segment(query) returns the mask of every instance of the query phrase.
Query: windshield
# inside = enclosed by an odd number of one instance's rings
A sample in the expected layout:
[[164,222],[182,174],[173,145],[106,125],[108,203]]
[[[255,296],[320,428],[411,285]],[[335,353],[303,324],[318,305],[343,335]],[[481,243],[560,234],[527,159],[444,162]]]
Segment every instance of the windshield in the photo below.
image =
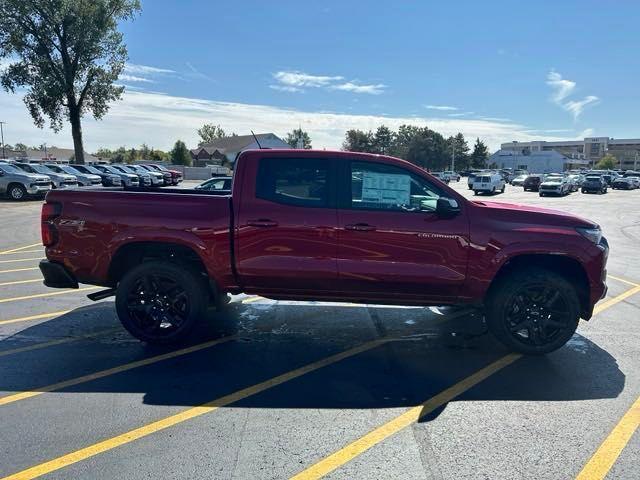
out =
[[47,167],[43,165],[37,164],[30,164],[28,165],[22,165],[23,168],[30,168],[34,171],[38,173],[45,174],[49,174],[56,173]]
[[19,174],[23,174],[24,172],[19,170],[19,169],[12,165],[8,164],[0,164],[0,170],[1,170],[5,173]]
[[75,168],[70,166],[61,166],[60,168],[64,173],[75,175],[83,172],[81,172]]
[[56,165],[47,165],[46,167],[53,171],[57,173],[65,173],[63,169],[62,171],[62,168]]

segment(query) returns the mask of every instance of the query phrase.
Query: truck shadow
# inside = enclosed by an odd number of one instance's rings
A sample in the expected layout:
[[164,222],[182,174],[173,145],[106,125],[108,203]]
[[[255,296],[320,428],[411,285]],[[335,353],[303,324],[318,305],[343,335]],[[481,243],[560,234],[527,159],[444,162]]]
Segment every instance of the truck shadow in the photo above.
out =
[[[0,390],[7,394],[38,389],[51,384],[217,339],[224,339],[215,345],[144,366],[66,388],[65,393],[93,393],[144,394],[144,404],[188,407],[205,403],[381,337],[391,340],[234,403],[234,407],[312,409],[369,409],[416,406],[508,353],[490,335],[477,335],[483,330],[479,317],[471,312],[446,309],[412,309],[314,304],[232,304],[223,312],[212,313],[197,329],[189,344],[163,348],[145,346],[121,330],[111,302],[103,302],[82,308],[0,339]],[[468,401],[481,400],[567,401],[617,397],[624,388],[625,378],[611,354],[577,333],[567,346],[545,357],[523,357],[456,399]],[[98,335],[32,350],[3,354],[11,350],[33,346],[37,343],[90,335]],[[423,419],[427,421],[439,414],[442,408]]]

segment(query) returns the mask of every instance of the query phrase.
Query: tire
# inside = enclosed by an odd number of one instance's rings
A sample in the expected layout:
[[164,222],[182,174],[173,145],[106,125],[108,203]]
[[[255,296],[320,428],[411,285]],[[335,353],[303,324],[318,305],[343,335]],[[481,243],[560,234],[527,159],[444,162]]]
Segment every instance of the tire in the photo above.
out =
[[478,195],[479,192],[476,190],[474,190],[474,195]]
[[541,192],[539,192],[539,197],[544,197],[545,194]]
[[567,343],[576,331],[580,315],[580,304],[578,294],[570,282],[559,274],[542,268],[533,267],[523,271],[515,271],[502,276],[491,289],[486,302],[487,324],[490,331],[501,343],[511,350],[528,355],[539,355],[549,353],[560,348]]
[[581,192],[582,194],[586,194],[587,193],[585,189],[582,189]]
[[209,295],[204,282],[194,270],[165,261],[149,261],[136,266],[125,275],[118,285],[116,293],[116,308],[119,319],[126,330],[139,340],[152,344],[168,344],[183,341],[190,333],[195,324],[203,317],[209,299]]
[[506,185],[503,185],[501,191],[499,192],[504,193],[505,191],[505,189]]
[[11,184],[7,190],[7,194],[11,200],[15,201],[19,201],[23,200],[27,197],[27,193],[26,189],[23,185],[19,184]]

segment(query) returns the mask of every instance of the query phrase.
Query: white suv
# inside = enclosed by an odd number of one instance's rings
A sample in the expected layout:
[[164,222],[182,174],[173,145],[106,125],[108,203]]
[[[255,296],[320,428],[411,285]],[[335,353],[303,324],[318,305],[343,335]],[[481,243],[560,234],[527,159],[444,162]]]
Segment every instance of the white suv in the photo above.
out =
[[495,173],[480,173],[482,174],[477,174],[473,180],[472,188],[475,194],[482,193],[504,193],[506,183],[502,175]]

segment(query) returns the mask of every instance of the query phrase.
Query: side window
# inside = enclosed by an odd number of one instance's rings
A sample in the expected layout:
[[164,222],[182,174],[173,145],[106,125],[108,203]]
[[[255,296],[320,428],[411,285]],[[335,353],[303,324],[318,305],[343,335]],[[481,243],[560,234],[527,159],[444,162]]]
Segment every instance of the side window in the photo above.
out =
[[395,166],[369,162],[361,162],[353,161],[351,165],[351,209],[368,209],[413,212],[435,212],[438,198],[442,195],[442,191],[436,186],[424,179],[410,172]]
[[264,158],[260,160],[256,188],[256,197],[279,203],[297,206],[326,207],[330,206],[329,183],[330,163],[328,159],[270,158]]

